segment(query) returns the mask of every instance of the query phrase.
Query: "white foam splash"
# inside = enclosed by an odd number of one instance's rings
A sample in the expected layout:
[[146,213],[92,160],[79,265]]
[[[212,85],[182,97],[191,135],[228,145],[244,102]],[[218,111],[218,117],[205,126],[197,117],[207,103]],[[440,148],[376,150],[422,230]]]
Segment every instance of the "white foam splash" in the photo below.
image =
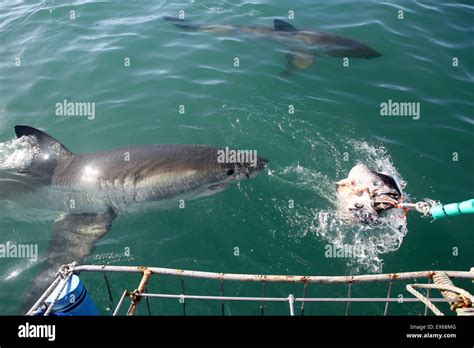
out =
[[20,138],[7,141],[0,144],[0,170],[20,170],[29,167],[38,154],[39,150],[36,143],[36,139],[33,137],[22,137]]
[[[335,209],[335,182],[342,178],[333,178],[320,172],[302,167],[299,163],[295,166],[287,167],[275,175],[286,183],[296,186],[301,189],[312,191],[326,202],[327,209],[306,209],[286,214],[283,209],[279,211],[285,214],[288,225],[295,230],[303,230],[303,236],[312,233],[325,243],[332,244],[337,248],[351,248],[358,251],[357,256],[341,259],[347,264],[348,272],[353,274],[362,272],[381,273],[383,266],[383,255],[399,249],[407,232],[406,220],[402,210],[394,209],[387,212],[381,217],[381,224],[375,225],[351,224],[339,218]],[[385,148],[371,145],[364,141],[355,141],[349,140],[347,144],[347,149],[351,154],[352,161],[347,163],[347,167],[342,170],[347,174],[353,165],[359,161],[364,163],[374,170],[392,176],[403,192],[406,183],[397,171],[390,158]]]
[[390,156],[388,154],[386,149],[383,146],[377,147],[369,144],[365,141],[349,141],[349,145],[354,149],[354,155],[356,159],[367,164],[371,169],[380,172],[393,177],[402,191],[405,187],[406,183],[401,176],[397,171],[391,160]]
[[345,220],[340,219],[335,211],[326,211],[314,212],[315,216],[309,230],[314,232],[321,238],[328,243],[332,244],[339,249],[344,249],[348,248],[360,251],[358,254],[344,259],[352,274],[366,271],[376,273],[381,273],[383,266],[383,255],[398,250],[402,243],[403,239],[407,232],[406,221],[401,210],[393,210],[384,215],[381,220],[381,224],[375,225],[350,224]]
[[94,264],[98,263],[105,264],[112,264],[122,262],[125,260],[128,261],[133,261],[135,257],[128,255],[130,256],[126,256],[124,253],[120,253],[106,252],[105,253],[101,253],[92,255],[84,259],[83,262],[85,264],[90,263]]
[[[316,213],[311,225],[310,230],[315,232],[319,237],[338,248],[350,247],[362,251],[358,255],[345,259],[348,266],[353,273],[367,271],[377,273],[381,272],[383,267],[383,255],[399,249],[407,232],[406,218],[401,210],[395,208],[385,213],[381,219],[381,224],[373,225],[350,224],[338,218],[335,209]],[[356,160],[364,163],[374,170],[388,175],[394,178],[402,192],[406,183],[397,171],[390,158],[385,148],[371,145],[364,141],[349,141],[348,143]]]

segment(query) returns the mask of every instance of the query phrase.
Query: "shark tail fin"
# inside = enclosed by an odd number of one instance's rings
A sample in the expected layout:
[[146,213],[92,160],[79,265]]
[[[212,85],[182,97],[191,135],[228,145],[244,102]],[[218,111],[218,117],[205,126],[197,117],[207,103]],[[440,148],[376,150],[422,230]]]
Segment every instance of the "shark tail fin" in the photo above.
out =
[[175,26],[183,30],[188,31],[198,31],[201,27],[201,26],[187,22],[186,20],[175,17],[169,16],[164,16],[163,19],[167,21],[173,22]]
[[44,132],[33,127],[22,125],[17,125],[15,128],[15,132],[18,138],[25,136],[28,136],[34,138],[34,145],[38,148],[38,153],[30,167],[26,170],[30,173],[40,177],[50,178],[58,162],[70,157],[74,154],[57,140]]

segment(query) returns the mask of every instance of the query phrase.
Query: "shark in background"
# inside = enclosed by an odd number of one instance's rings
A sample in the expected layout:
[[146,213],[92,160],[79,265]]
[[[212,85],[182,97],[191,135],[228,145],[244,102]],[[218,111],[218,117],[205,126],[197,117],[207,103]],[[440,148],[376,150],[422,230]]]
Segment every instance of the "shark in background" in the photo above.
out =
[[223,149],[202,145],[149,145],[129,147],[94,153],[75,154],[54,138],[40,130],[27,126],[15,126],[15,132],[19,139],[28,139],[31,144],[31,163],[21,170],[6,172],[0,170],[0,201],[7,199],[21,202],[24,198],[61,215],[54,223],[52,238],[44,258],[44,268],[35,278],[24,302],[23,310],[27,310],[44,291],[61,265],[75,261],[80,261],[92,253],[96,242],[110,230],[114,219],[121,213],[146,207],[151,208],[162,207],[160,203],[167,202],[177,207],[178,199],[193,199],[214,194],[224,190],[230,182],[253,177],[263,169],[268,161],[258,156],[252,163],[240,162],[223,163],[219,158],[219,152]]
[[305,70],[312,66],[315,61],[316,57],[324,56],[344,58],[361,58],[368,59],[380,57],[380,53],[365,44],[350,38],[335,34],[310,30],[299,30],[284,20],[275,19],[273,27],[256,26],[222,25],[208,25],[198,24],[184,20],[175,17],[165,16],[164,20],[173,22],[175,26],[186,31],[193,32],[208,32],[229,35],[250,35],[256,37],[260,37],[278,42],[284,46],[288,51],[286,55],[287,62],[287,66],[283,73],[287,74],[293,71],[301,70]]

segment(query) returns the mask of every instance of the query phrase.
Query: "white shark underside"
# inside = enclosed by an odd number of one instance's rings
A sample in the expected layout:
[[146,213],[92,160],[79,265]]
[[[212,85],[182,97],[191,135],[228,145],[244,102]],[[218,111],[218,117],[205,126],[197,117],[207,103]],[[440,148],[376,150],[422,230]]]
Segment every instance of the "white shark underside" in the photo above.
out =
[[380,57],[381,54],[365,44],[347,37],[335,34],[310,30],[298,30],[290,24],[282,20],[274,19],[274,27],[257,27],[233,25],[212,25],[196,24],[174,17],[164,16],[165,20],[174,22],[175,26],[187,31],[209,32],[228,35],[229,34],[240,34],[269,39],[278,42],[288,49],[286,56],[287,62],[285,73],[291,72],[293,70],[304,70],[309,68],[315,61],[315,57],[321,56],[356,58],[363,58],[367,59]]
[[255,163],[219,163],[218,154],[219,148],[201,145],[148,145],[87,154],[74,154],[56,140],[42,131],[26,126],[15,126],[17,138],[28,137],[35,149],[35,157],[30,166],[17,173],[9,173],[4,180],[0,181],[0,198],[14,199],[16,194],[17,199],[41,196],[40,205],[51,205],[51,210],[64,212],[60,218],[54,222],[52,239],[45,257],[45,264],[42,272],[36,277],[33,287],[28,293],[23,310],[27,308],[45,289],[60,265],[74,261],[80,261],[91,253],[97,240],[104,236],[110,228],[115,217],[122,212],[136,209],[141,206],[154,206],[182,198],[190,199],[216,193],[226,188],[229,182],[252,177],[262,170],[268,161],[258,156]]

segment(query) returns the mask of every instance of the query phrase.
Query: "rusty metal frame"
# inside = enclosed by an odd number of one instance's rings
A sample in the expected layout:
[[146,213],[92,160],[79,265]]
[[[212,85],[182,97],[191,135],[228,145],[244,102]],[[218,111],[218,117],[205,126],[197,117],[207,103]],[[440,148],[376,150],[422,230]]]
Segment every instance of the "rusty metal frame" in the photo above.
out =
[[[142,277],[138,287],[132,292],[125,290],[113,312],[114,316],[118,314],[127,296],[131,299],[126,315],[135,315],[138,305],[143,297],[148,298],[179,299],[184,304],[186,299],[193,300],[212,300],[221,301],[223,310],[225,301],[254,301],[261,302],[261,311],[263,316],[264,302],[288,302],[290,315],[295,315],[294,306],[295,302],[301,302],[302,316],[304,312],[304,303],[309,302],[346,302],[346,315],[349,315],[350,303],[355,302],[385,302],[384,316],[388,311],[388,303],[393,302],[400,302],[399,298],[390,298],[393,283],[397,280],[411,280],[419,278],[427,278],[430,282],[434,275],[442,272],[451,278],[469,279],[474,280],[474,268],[467,272],[463,271],[424,271],[348,276],[304,276],[282,275],[235,274],[152,267],[89,265],[79,265],[71,264],[66,267],[62,266],[62,269],[67,269],[69,273],[92,272],[110,272],[141,273]],[[224,281],[260,282],[263,287],[268,283],[300,283],[305,285],[303,297],[296,299],[292,293],[287,297],[265,297],[263,291],[261,297],[250,297],[224,296]],[[153,274],[181,277],[181,294],[156,294],[144,292],[150,279]],[[221,296],[208,296],[185,294],[184,289],[184,281],[185,277],[194,278],[219,280],[221,285]],[[307,284],[348,284],[348,293],[346,298],[313,298],[307,297]],[[352,297],[352,285],[356,283],[383,282],[389,281],[389,285],[386,298],[358,298]],[[52,291],[60,279],[56,279],[27,314],[31,314],[42,301],[47,297],[47,293]],[[439,298],[431,298],[431,302],[449,302],[453,299]],[[415,298],[405,298],[402,302],[420,302]]]

